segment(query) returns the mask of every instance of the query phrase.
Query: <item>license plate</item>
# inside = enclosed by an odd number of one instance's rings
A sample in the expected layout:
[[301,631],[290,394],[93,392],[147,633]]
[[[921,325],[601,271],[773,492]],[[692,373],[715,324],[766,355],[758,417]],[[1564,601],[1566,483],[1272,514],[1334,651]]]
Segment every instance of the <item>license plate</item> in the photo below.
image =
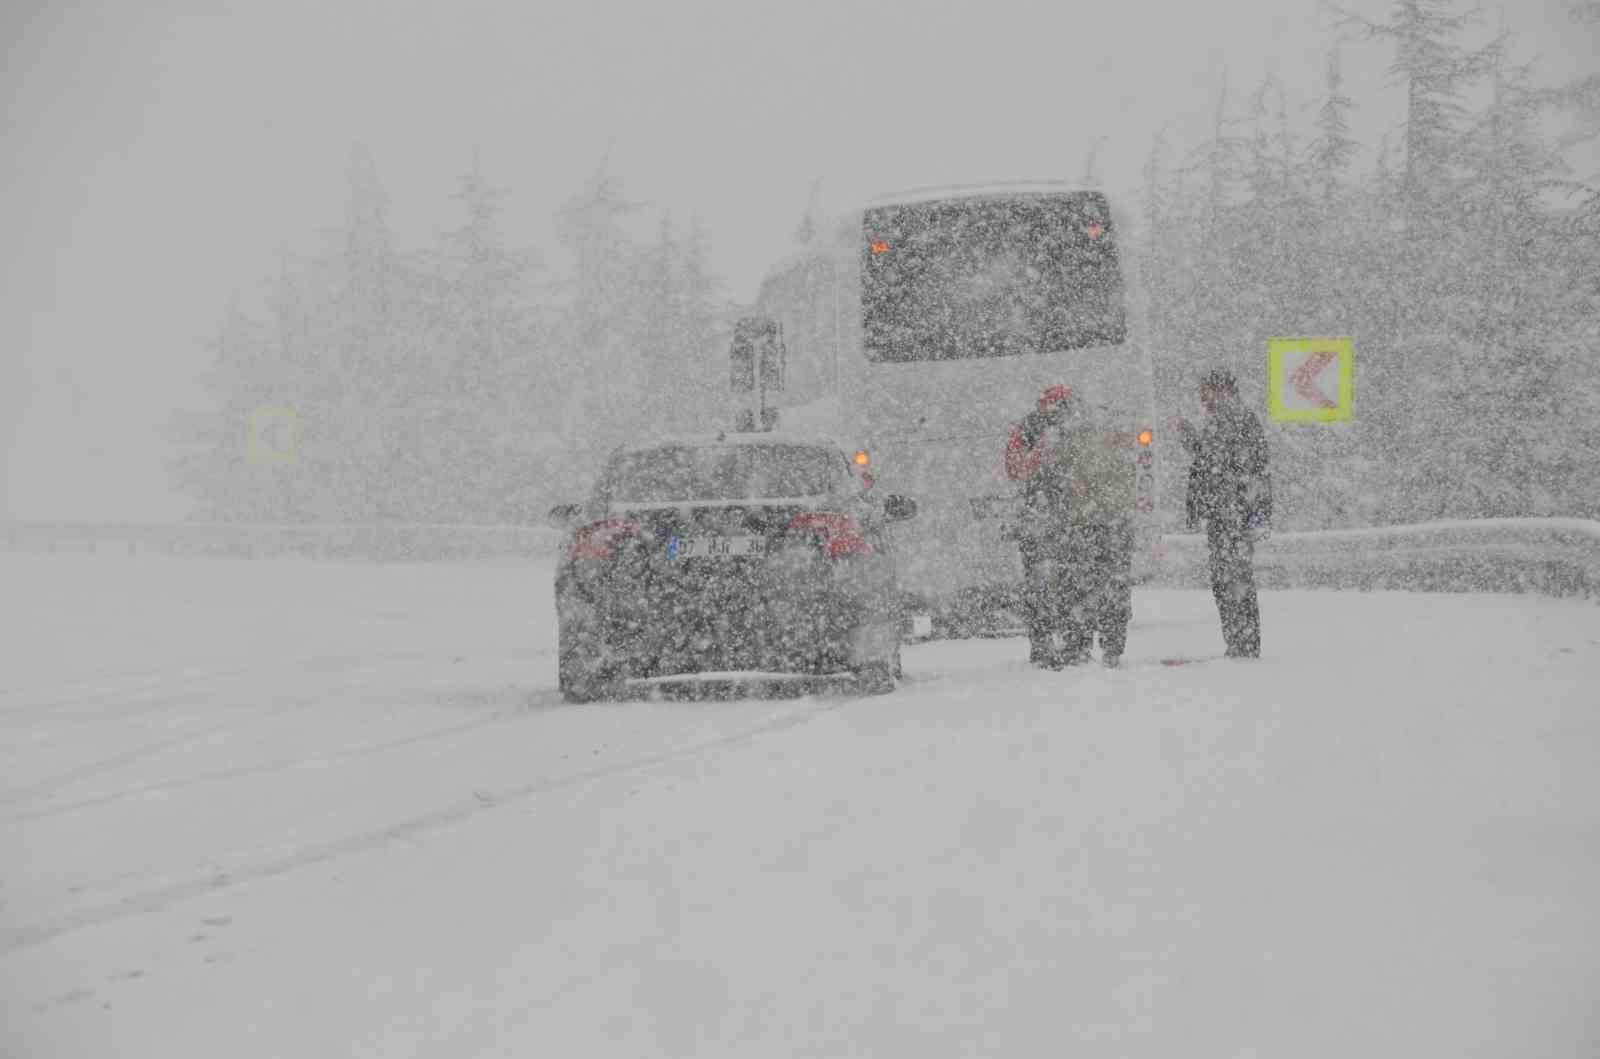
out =
[[698,536],[694,537],[674,537],[670,539],[668,549],[669,559],[675,560],[698,559],[721,559],[764,555],[766,551],[766,539],[760,536]]

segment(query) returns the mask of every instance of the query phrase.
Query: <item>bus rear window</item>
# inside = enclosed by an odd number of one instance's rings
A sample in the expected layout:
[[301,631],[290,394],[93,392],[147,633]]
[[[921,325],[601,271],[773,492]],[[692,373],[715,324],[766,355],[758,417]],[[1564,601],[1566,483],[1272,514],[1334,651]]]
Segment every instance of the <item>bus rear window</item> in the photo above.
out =
[[960,359],[1041,353],[1124,342],[1126,330],[1122,275],[1105,198],[1098,193],[1050,193],[945,200],[882,207],[865,212],[861,245],[863,338],[867,359],[880,362]]

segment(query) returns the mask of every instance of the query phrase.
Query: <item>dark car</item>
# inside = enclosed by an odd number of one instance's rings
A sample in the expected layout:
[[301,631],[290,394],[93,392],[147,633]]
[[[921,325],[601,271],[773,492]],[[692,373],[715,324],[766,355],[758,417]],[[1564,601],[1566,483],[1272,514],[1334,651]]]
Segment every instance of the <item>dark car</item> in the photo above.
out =
[[854,473],[850,457],[830,444],[763,434],[620,449],[609,458],[586,505],[553,508],[551,519],[570,527],[556,572],[560,689],[567,701],[592,701],[650,685],[714,681],[745,685],[829,677],[850,677],[871,694],[892,691],[899,673],[900,609],[888,523],[915,515],[915,503],[904,497],[873,498],[868,475]]

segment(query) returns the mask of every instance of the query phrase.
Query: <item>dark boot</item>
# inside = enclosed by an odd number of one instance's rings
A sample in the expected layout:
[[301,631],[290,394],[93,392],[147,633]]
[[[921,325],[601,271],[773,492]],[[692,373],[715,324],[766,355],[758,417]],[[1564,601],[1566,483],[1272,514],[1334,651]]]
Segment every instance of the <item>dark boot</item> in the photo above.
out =
[[1093,638],[1092,630],[1076,621],[1070,621],[1064,625],[1057,654],[1058,667],[1081,665],[1090,661]]

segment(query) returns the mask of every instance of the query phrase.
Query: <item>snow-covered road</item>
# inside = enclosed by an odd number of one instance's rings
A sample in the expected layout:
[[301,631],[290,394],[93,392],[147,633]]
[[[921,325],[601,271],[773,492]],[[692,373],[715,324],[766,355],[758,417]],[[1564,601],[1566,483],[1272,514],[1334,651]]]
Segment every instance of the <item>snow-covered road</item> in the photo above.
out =
[[386,565],[3,555],[0,643],[0,1054],[21,1056],[1132,1055],[1568,1056],[1600,1053],[1600,1023],[1590,1012],[1600,965],[1600,606],[1534,597],[1266,592],[1266,659],[1165,668],[1161,657],[1217,654],[1216,615],[1204,593],[1140,591],[1126,668],[1053,674],[1028,669],[1021,641],[934,643],[907,649],[907,679],[895,696],[563,706],[556,697],[548,564]]

